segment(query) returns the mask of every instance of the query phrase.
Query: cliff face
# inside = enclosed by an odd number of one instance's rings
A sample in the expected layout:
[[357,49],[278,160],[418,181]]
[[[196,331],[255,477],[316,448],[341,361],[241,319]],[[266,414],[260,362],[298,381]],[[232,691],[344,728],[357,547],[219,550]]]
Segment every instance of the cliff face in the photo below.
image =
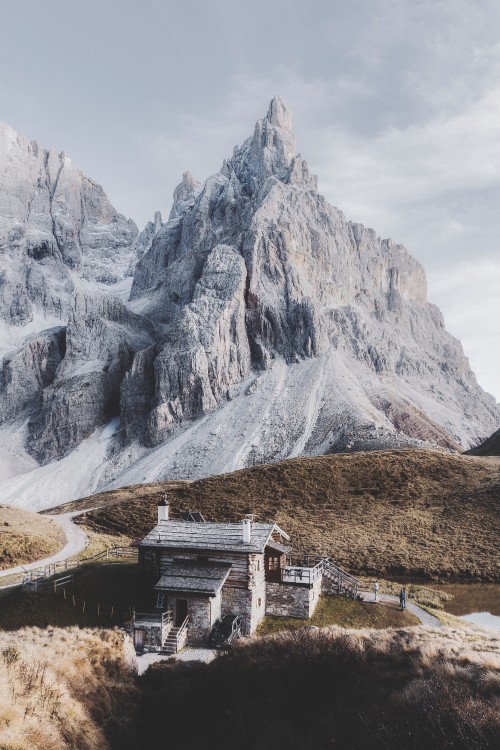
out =
[[[480,389],[458,342],[446,332],[439,309],[427,302],[424,270],[401,245],[379,238],[374,231],[348,221],[318,193],[317,183],[296,148],[290,111],[278,96],[255,127],[253,135],[224,162],[221,171],[201,184],[185,172],[166,224],[158,213],[138,237],[135,226],[113,210],[101,189],[82,175],[65,156],[46,151],[3,128],[1,157],[5,164],[0,189],[0,314],[15,346],[5,346],[0,398],[4,419],[29,420],[23,438],[26,450],[42,464],[69,455],[98,428],[119,417],[120,427],[105,450],[99,486],[164,477],[194,477],[294,455],[402,446],[468,447],[499,426],[500,413],[494,399]],[[130,300],[124,294],[124,277],[133,273]]]
[[[140,435],[149,445],[161,444],[176,423],[202,416],[229,397],[230,387],[252,372],[270,371],[281,358],[290,368],[313,358],[327,358],[352,378],[352,399],[347,393],[333,405],[329,389],[342,390],[333,369],[327,365],[319,387],[316,421],[329,425],[331,440],[328,449],[359,443],[377,445],[411,439],[426,440],[450,447],[469,441],[480,425],[495,423],[499,415],[493,400],[480,390],[459,345],[445,330],[439,310],[427,302],[425,272],[400,244],[381,239],[371,230],[349,222],[318,193],[316,180],[296,150],[290,112],[280,98],[273,99],[266,117],[257,122],[254,133],[202,187],[188,174],[176,191],[170,220],[154,237],[151,248],[137,264],[131,295],[134,309],[162,324],[168,333],[147,361],[142,353],[123,386],[124,427],[130,437]],[[129,420],[125,403],[134,405],[147,380],[151,392],[139,415],[133,405]],[[218,261],[217,284],[206,284],[205,276],[213,277],[213,254],[223,246],[225,262]],[[218,289],[232,296],[233,315],[227,316],[228,304],[220,305]],[[324,426],[321,440],[314,438],[311,450],[325,449]],[[183,373],[173,384],[172,371]]]
[[22,325],[33,320],[34,308],[64,318],[75,287],[75,278],[112,284],[122,278],[132,256],[132,248],[138,233],[134,223],[115,211],[101,187],[85,176],[63,152],[48,151],[17,133],[6,124],[0,123],[0,317],[12,324]]

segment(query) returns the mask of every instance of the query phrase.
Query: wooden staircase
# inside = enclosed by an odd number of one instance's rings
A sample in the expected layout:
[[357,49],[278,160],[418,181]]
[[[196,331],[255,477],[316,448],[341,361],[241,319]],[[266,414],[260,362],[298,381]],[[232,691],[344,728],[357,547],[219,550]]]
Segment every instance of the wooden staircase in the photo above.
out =
[[179,652],[185,645],[187,634],[187,625],[189,620],[189,616],[187,616],[181,625],[173,627],[170,629],[166,637],[160,650],[160,653],[165,654],[174,654]]
[[351,598],[356,598],[361,585],[360,581],[353,576],[332,563],[332,561],[328,558],[323,559],[323,576],[329,579],[335,585],[337,594],[347,596]]

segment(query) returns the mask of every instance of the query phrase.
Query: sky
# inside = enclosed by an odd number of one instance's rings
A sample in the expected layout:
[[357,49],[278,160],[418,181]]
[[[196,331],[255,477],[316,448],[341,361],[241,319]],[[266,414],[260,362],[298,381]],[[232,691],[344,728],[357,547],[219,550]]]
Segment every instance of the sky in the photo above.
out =
[[102,184],[114,206],[142,227],[158,208],[168,216],[172,193],[186,169],[202,180],[217,171],[235,146],[252,134],[255,121],[266,113],[270,98],[279,93],[292,109],[298,148],[319,180],[320,191],[349,218],[374,228],[378,234],[404,244],[426,269],[429,299],[442,309],[448,330],[461,340],[480,384],[500,401],[500,8],[498,0],[227,0],[97,0],[25,0],[21,3],[0,0],[0,119],[41,144],[65,151],[88,176]]

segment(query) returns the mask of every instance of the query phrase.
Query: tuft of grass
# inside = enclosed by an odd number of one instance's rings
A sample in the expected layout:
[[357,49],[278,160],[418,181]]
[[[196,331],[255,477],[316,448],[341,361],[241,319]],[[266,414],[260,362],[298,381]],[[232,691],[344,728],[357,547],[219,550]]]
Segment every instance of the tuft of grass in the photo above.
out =
[[[108,750],[112,745],[121,746],[121,732],[127,730],[135,696],[134,678],[130,668],[122,634],[110,631],[93,631],[70,628],[66,630],[32,628],[8,633],[0,631],[0,748],[31,750]],[[18,654],[15,660],[5,656],[14,651]]]
[[0,505],[0,570],[35,561],[56,553],[63,547],[66,541],[64,533],[56,522],[40,514],[5,505]]
[[331,556],[337,563],[359,575],[390,577],[408,576],[443,579],[499,581],[500,577],[498,562],[498,539],[500,535],[500,459],[464,456],[429,450],[401,450],[296,458],[269,465],[258,466],[193,482],[167,482],[136,486],[92,496],[61,507],[59,511],[102,506],[79,517],[78,522],[100,533],[121,534],[141,539],[156,522],[156,505],[165,491],[169,493],[174,518],[181,510],[199,510],[208,520],[237,521],[249,510],[260,520],[275,520],[291,534],[294,547],[298,550]]

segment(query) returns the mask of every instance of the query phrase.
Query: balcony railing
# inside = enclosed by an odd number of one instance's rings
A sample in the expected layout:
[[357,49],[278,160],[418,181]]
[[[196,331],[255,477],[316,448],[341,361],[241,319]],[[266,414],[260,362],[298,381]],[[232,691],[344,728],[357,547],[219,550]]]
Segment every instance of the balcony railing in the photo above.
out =
[[287,563],[286,567],[282,569],[282,581],[286,583],[298,583],[312,585],[316,580],[322,576],[324,560],[318,556],[308,555],[291,554],[287,556]]
[[282,570],[281,580],[285,583],[293,583],[311,585],[318,579],[325,575],[336,585],[337,593],[353,597],[357,595],[360,583],[355,577],[338,567],[328,558],[322,558],[314,555],[300,554],[291,554],[287,556],[287,564]]
[[155,624],[159,627],[164,627],[173,623],[173,615],[171,610],[163,612],[140,613],[134,612],[133,621],[135,626],[140,626],[140,624],[154,625]]

